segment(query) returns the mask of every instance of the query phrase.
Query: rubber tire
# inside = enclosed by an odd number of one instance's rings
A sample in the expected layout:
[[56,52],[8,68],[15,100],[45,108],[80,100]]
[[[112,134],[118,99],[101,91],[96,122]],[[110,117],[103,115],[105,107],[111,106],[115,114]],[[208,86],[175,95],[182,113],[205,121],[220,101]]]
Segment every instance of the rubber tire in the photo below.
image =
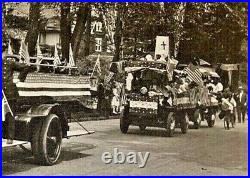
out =
[[145,131],[146,130],[146,126],[145,125],[141,125],[139,126],[140,130],[141,131]]
[[[57,115],[53,114],[50,114],[46,119],[42,121],[38,121],[38,122],[35,126],[31,141],[31,146],[33,155],[36,162],[42,165],[50,166],[56,164],[59,160],[61,154],[62,140],[62,130],[60,121]],[[55,159],[51,160],[48,155],[47,153],[47,149],[46,145],[47,141],[47,134],[49,127],[52,122],[54,122],[57,124],[58,132],[58,139],[59,137],[58,144],[58,149]]]
[[[167,136],[169,137],[173,137],[175,129],[176,123],[174,116],[174,113],[172,112],[170,112],[167,117],[166,124]],[[171,124],[173,120],[175,123],[174,129],[173,127],[171,130]]]
[[[201,120],[202,120],[200,111],[198,110],[196,110],[194,114],[195,121],[194,122],[194,127],[195,129],[199,129],[201,125]],[[198,118],[198,117],[200,117],[199,121]]]
[[215,120],[216,119],[212,120],[212,114],[209,120],[207,120],[208,127],[213,127],[215,124]]
[[184,134],[186,134],[188,132],[189,124],[189,118],[187,114],[186,115],[185,113],[184,118],[181,118],[180,123],[181,132]]
[[128,113],[126,113],[126,109],[125,107],[121,113],[120,118],[120,129],[123,134],[126,134],[128,132],[129,124],[127,121]]

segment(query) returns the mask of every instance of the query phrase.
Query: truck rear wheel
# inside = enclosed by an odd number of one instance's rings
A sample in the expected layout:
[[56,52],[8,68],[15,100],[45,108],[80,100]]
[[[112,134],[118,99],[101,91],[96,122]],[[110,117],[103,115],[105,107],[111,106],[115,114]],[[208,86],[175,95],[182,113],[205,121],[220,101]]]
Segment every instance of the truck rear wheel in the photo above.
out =
[[166,126],[167,134],[168,137],[172,137],[174,134],[176,122],[175,123],[174,113],[172,112],[171,111],[168,115],[166,122]]
[[128,118],[128,113],[125,111],[127,111],[125,107],[121,113],[120,118],[120,129],[122,133],[126,134],[128,130],[129,126],[129,124],[127,120],[128,119],[127,116]]
[[61,153],[62,139],[62,130],[60,121],[57,115],[53,114],[50,114],[46,119],[37,123],[34,129],[34,133],[33,133],[31,142],[32,150],[35,160],[39,163],[43,165],[53,165],[57,163],[59,159]]
[[199,129],[201,124],[202,118],[201,119],[201,114],[199,110],[196,110],[194,114],[194,127],[195,129]]
[[208,127],[213,127],[215,123],[215,118],[216,118],[215,114],[211,114],[211,115],[207,121],[208,125]]
[[184,116],[184,118],[181,118],[180,122],[181,132],[184,134],[186,134],[188,130],[189,126],[189,118],[187,112]]

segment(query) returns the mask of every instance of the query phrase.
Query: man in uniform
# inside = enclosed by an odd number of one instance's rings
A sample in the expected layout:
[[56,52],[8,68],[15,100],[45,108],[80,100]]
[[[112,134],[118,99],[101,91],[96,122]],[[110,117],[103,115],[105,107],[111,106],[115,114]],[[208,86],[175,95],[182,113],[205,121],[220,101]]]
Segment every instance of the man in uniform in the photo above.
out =
[[[16,115],[17,107],[17,100],[19,97],[18,91],[16,85],[13,81],[14,75],[13,77],[14,71],[20,72],[18,77],[19,81],[23,82],[25,79],[28,73],[30,68],[29,65],[27,65],[23,63],[16,62],[15,58],[13,57],[3,56],[2,63],[2,81],[3,91],[12,112],[14,116]],[[6,128],[7,136],[6,134],[7,140],[7,144],[12,144],[13,142],[15,130],[15,119],[11,114],[7,114],[5,122],[6,124]]]

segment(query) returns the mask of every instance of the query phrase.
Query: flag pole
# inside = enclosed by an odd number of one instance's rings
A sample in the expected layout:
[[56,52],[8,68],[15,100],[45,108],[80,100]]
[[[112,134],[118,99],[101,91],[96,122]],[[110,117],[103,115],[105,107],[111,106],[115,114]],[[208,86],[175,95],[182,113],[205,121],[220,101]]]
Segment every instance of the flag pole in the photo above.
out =
[[98,54],[98,57],[95,63],[94,68],[92,72],[91,77],[91,79],[93,75],[96,67],[97,65],[97,61],[99,60],[100,54]]
[[7,99],[3,90],[2,91],[2,92],[4,99],[6,102],[10,112],[13,118],[15,118],[13,113],[11,109]]

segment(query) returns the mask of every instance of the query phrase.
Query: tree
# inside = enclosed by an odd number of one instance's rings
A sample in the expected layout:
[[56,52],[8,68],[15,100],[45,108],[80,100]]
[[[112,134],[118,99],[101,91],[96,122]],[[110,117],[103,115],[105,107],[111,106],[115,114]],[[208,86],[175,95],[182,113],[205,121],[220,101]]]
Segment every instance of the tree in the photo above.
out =
[[71,39],[71,27],[70,10],[71,4],[69,3],[61,3],[60,6],[61,12],[60,29],[61,44],[62,50],[62,58],[67,60],[68,62],[69,60],[69,46]]
[[[73,45],[73,54],[76,59],[78,56],[79,51],[81,42],[83,39],[84,33],[86,29],[87,28],[85,28],[88,17],[88,16],[92,15],[90,13],[91,10],[90,3],[78,3],[77,5],[79,9],[78,8],[76,20],[76,24],[72,35],[71,42]],[[87,30],[89,30],[88,28]]]
[[123,9],[125,6],[125,4],[121,3],[120,5],[118,2],[117,7],[117,14],[115,24],[115,30],[114,39],[115,49],[113,61],[115,62],[120,60],[121,45],[122,33],[122,14],[124,9]]
[[32,57],[33,56],[35,55],[35,50],[38,37],[39,31],[39,26],[41,14],[41,10],[42,4],[37,2],[38,3],[30,3],[29,16],[29,29],[26,36],[25,42],[28,43],[28,47],[29,53]]
[[90,53],[90,44],[91,28],[91,10],[90,10],[87,18],[86,27],[85,33],[84,48],[84,56],[88,56]]

